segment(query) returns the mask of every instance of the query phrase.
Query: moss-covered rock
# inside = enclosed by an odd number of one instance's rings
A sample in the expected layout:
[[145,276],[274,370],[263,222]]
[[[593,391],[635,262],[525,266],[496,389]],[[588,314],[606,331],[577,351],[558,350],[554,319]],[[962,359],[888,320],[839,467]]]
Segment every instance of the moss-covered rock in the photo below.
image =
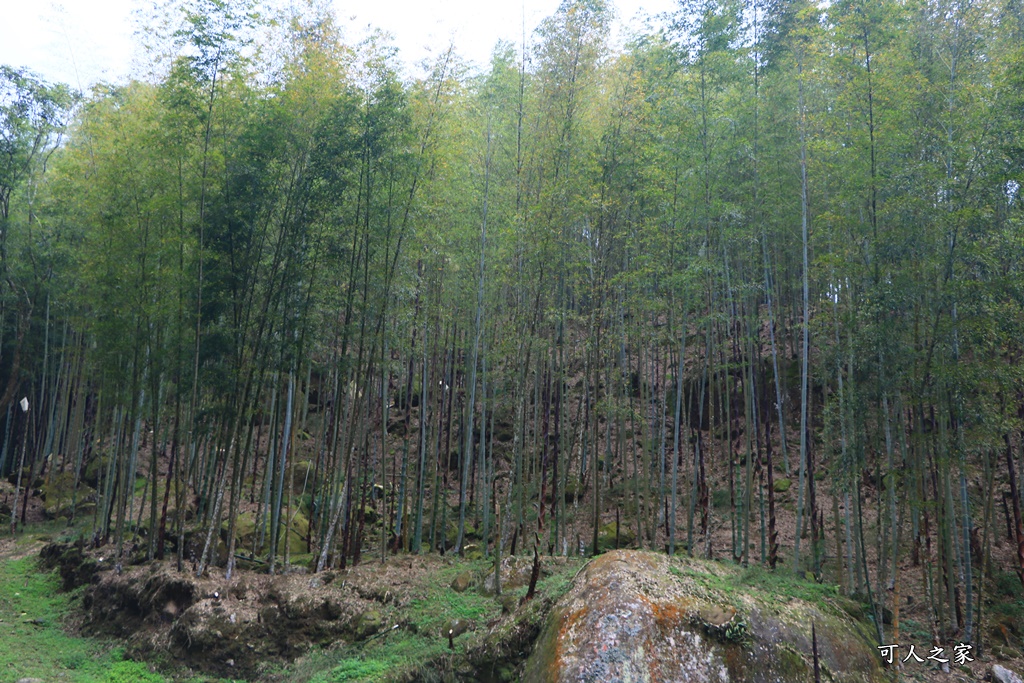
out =
[[632,529],[624,523],[620,523],[616,531],[616,522],[610,522],[599,528],[598,540],[599,550],[615,549],[627,547],[633,544],[635,540],[635,535]]
[[473,543],[464,545],[462,555],[465,560],[476,561],[484,559],[484,553],[478,544]]
[[354,634],[357,639],[361,640],[375,635],[381,628],[383,624],[383,618],[379,610],[371,609],[360,614],[355,623],[354,628]]
[[286,484],[292,477],[297,490],[301,488],[303,484],[307,479],[312,477],[312,462],[307,459],[292,460],[287,466],[289,470],[286,474]]
[[476,624],[471,620],[459,618],[456,618],[447,623],[444,635],[455,638],[474,629]]
[[74,474],[69,470],[62,473],[51,476],[44,484],[41,490],[41,497],[44,501],[44,514],[50,519],[61,517],[71,517],[73,505],[77,514],[88,514],[95,509],[95,491],[87,485],[81,483],[76,492]]
[[572,479],[567,481],[562,492],[565,502],[571,504],[582,500],[588,489],[577,479]]
[[[300,511],[293,511],[289,517],[290,525],[286,528],[287,521],[283,513],[280,524],[278,553],[284,555],[284,544],[287,543],[289,554],[294,557],[308,552],[307,541],[309,533],[309,522],[307,516]],[[244,512],[238,516],[235,525],[236,548],[248,550],[252,548],[258,535],[258,529],[256,525],[255,514],[251,512]],[[261,521],[264,526],[263,544],[260,549],[265,552],[270,547],[270,521],[265,519]],[[222,531],[226,534],[229,523],[225,520],[222,524]]]
[[357,515],[367,524],[373,524],[378,520],[379,516],[377,511],[372,504],[367,504],[362,506],[361,513],[357,510]]
[[451,587],[455,592],[460,593],[465,592],[473,584],[471,571],[465,571],[458,574],[452,582]]
[[[641,551],[619,550],[597,557],[578,575],[570,591],[555,605],[525,667],[522,680],[557,683],[595,680],[651,682],[670,681],[807,683],[812,671],[811,624],[816,625],[819,660],[826,679],[843,683],[885,681],[876,651],[866,637],[862,626],[836,607],[739,587],[734,590],[719,589],[742,571],[713,563],[699,563]],[[716,581],[699,581],[702,571],[712,575]]]
[[87,462],[81,476],[82,483],[94,488],[98,485],[100,478],[106,475],[110,460],[109,455],[103,454],[93,458]]

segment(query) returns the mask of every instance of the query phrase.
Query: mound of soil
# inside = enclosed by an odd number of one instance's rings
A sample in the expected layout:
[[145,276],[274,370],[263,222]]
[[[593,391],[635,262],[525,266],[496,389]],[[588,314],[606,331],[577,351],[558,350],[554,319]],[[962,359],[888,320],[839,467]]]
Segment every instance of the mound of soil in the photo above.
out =
[[[307,573],[304,567],[277,576],[240,569],[229,582],[221,576],[196,576],[191,571],[178,572],[173,562],[154,561],[117,570],[103,549],[94,550],[78,544],[53,543],[39,553],[42,568],[58,568],[65,591],[85,586],[81,601],[80,630],[86,634],[120,638],[129,656],[188,676],[196,673],[236,679],[276,678],[270,672],[303,656],[316,646],[347,645],[377,637],[397,627],[416,633],[421,629],[408,618],[412,607],[452,560],[433,556],[398,558],[385,564],[365,563],[344,572]],[[509,592],[528,583],[533,560],[508,556],[502,563],[503,614],[485,625],[459,619],[446,626],[455,638],[467,631],[474,632],[463,653],[446,652],[444,666],[458,680],[487,681],[519,681],[523,665],[557,596],[541,594],[523,604]],[[493,573],[472,575],[467,571],[467,585],[485,595],[493,595]],[[566,569],[566,558],[545,558],[542,576]],[[428,671],[438,662],[423,661],[419,666]],[[443,641],[448,635],[439,631],[430,635]],[[445,585],[454,595],[458,589]]]
[[276,576],[240,571],[229,582],[221,577],[197,577],[190,572],[178,572],[172,562],[154,562],[117,571],[103,563],[98,552],[87,551],[80,545],[51,544],[43,549],[40,560],[44,568],[58,567],[66,590],[87,585],[82,601],[84,633],[113,636],[126,641],[128,653],[151,661],[170,658],[168,662],[222,677],[254,677],[269,665],[290,662],[313,646],[372,637],[376,632],[369,617],[384,603],[401,601],[404,578],[397,567],[357,568],[343,574],[328,572],[312,575],[300,571]]

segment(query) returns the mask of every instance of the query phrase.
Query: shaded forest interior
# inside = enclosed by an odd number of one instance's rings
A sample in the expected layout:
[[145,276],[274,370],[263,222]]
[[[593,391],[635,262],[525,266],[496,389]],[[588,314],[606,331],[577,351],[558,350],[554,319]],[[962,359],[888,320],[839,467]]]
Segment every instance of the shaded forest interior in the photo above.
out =
[[487,69],[474,71],[449,46],[417,77],[408,76],[384,33],[348,45],[322,3],[283,10],[253,1],[181,0],[148,20],[145,74],[83,94],[12,67],[0,67],[0,514],[12,532],[44,514],[87,524],[95,544],[111,544],[118,562],[175,558],[179,570],[231,572],[241,563],[272,572],[299,561],[318,571],[405,553],[588,554],[625,546],[689,553],[811,575],[865,601],[881,642],[896,642],[909,595],[929,637],[978,643],[982,625],[1020,647],[1024,603],[991,597],[1018,594],[1024,584],[1024,210],[1024,5],[1013,0],[841,0],[824,7],[799,0],[690,0],[612,49],[613,9],[602,0],[567,0],[518,45],[499,44]]

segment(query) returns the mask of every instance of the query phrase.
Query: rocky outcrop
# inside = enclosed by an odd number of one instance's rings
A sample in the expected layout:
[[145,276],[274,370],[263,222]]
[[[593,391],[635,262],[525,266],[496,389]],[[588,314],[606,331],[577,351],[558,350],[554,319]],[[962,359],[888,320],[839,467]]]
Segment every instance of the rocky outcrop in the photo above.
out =
[[[523,679],[536,683],[616,682],[653,683],[806,682],[813,679],[811,628],[815,623],[822,679],[844,683],[885,681],[877,652],[865,635],[863,627],[837,607],[751,591],[727,589],[732,568],[712,563],[691,562],[649,552],[620,550],[597,557],[580,572],[570,590],[554,607],[525,667]],[[716,580],[704,583],[693,576],[710,571]]]
[[[366,563],[345,572],[269,574],[238,570],[232,579],[177,571],[170,561],[112,569],[105,550],[55,544],[43,549],[43,566],[60,568],[65,588],[83,585],[81,628],[86,632],[123,638],[126,655],[146,659],[158,651],[163,662],[223,677],[266,677],[268,667],[286,665],[315,647],[351,647],[360,657],[371,651],[394,680],[523,681],[530,683],[596,682],[805,683],[812,680],[811,623],[816,624],[821,679],[838,683],[874,683],[884,678],[868,627],[855,616],[862,611],[827,587],[784,578],[786,573],[668,557],[660,554],[627,550],[609,552],[581,566],[580,560],[550,557],[542,559],[542,579],[532,600],[522,599],[532,571],[532,557],[502,558],[502,596],[489,600],[476,593],[494,594],[492,567],[431,556],[390,558],[386,564]],[[431,655],[390,668],[386,635],[401,628],[405,642],[421,642]]]

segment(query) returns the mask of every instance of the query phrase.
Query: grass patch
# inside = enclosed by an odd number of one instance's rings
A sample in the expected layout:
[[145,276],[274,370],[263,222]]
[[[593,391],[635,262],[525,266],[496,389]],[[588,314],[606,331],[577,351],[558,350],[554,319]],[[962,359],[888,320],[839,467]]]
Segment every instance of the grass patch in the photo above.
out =
[[379,660],[345,659],[328,673],[321,674],[311,679],[319,683],[329,683],[348,681],[361,681],[372,680],[381,674],[385,673],[391,668],[388,663]]
[[112,664],[110,668],[103,679],[104,683],[164,683],[165,679],[161,676],[151,673],[146,665],[138,662],[120,661]]
[[788,597],[816,603],[822,602],[839,594],[837,586],[797,578],[782,571],[772,572],[761,566],[752,566],[743,571],[738,582],[741,586],[753,588],[771,595],[783,595]]
[[76,683],[120,683],[129,681],[143,683],[164,683],[164,677],[149,672],[148,667],[139,663],[122,661],[122,651],[100,641],[68,635],[61,627],[61,621],[70,608],[75,594],[60,593],[60,582],[56,574],[38,572],[35,555],[12,560],[0,559],[0,642],[0,677],[11,680],[27,677],[64,680]]
[[456,619],[476,621],[489,616],[496,616],[500,611],[500,606],[494,599],[482,595],[473,589],[458,593],[449,588],[449,583],[440,584],[442,589],[415,600],[409,606],[407,618],[415,624],[419,631],[435,632],[439,634],[452,621]]
[[797,599],[816,604],[828,603],[832,599],[839,597],[838,587],[831,584],[821,584],[797,577],[784,570],[771,571],[760,566],[740,567],[727,567],[720,563],[716,565],[715,571],[708,571],[704,567],[684,561],[681,565],[673,564],[670,568],[670,572],[682,578],[691,579],[706,588],[721,593],[730,598],[735,594],[761,593],[763,598],[773,601],[780,599]]
[[[338,683],[350,681],[373,682],[406,677],[414,672],[422,673],[430,662],[435,662],[450,652],[447,639],[444,634],[451,622],[457,619],[471,621],[480,626],[488,619],[500,615],[501,607],[496,601],[473,590],[458,593],[449,588],[452,581],[460,572],[469,571],[477,575],[485,569],[487,563],[476,561],[460,561],[435,569],[423,577],[417,595],[401,613],[402,627],[372,640],[317,654],[304,665],[296,668],[297,680],[312,683]],[[463,636],[455,640],[456,653],[464,653],[467,638]]]
[[353,681],[365,683],[406,678],[415,672],[419,672],[425,665],[442,657],[447,650],[447,643],[440,638],[400,631],[393,633],[361,646],[357,644],[321,654],[310,659],[306,667],[300,667],[297,671],[297,680],[313,683],[339,683]]

